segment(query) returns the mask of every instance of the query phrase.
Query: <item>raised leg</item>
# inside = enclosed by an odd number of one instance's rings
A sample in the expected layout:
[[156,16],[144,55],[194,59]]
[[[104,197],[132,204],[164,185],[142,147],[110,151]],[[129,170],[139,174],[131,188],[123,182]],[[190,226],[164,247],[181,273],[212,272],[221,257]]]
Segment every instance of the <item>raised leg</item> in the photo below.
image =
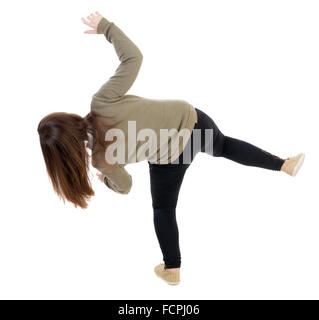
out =
[[251,144],[241,140],[226,136],[220,153],[215,156],[220,156],[244,165],[258,167],[271,170],[280,171],[281,168],[285,161],[285,160],[278,157],[270,153]]
[[202,111],[196,108],[198,116],[198,121],[196,124],[194,129],[200,130],[199,134],[201,139],[199,144],[193,141],[193,149],[195,150],[195,154],[199,151],[218,157],[223,157],[241,164],[243,165],[259,167],[266,169],[279,171],[284,163],[285,160],[249,143],[232,137],[226,136],[221,132],[212,118]]

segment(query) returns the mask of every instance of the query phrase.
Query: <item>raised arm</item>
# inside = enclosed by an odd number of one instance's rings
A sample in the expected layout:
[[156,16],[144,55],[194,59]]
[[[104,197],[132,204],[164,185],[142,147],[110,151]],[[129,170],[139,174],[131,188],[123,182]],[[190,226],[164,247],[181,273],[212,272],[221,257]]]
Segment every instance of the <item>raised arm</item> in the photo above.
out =
[[125,94],[130,88],[134,82],[137,76],[143,60],[143,55],[136,45],[127,37],[121,29],[117,27],[114,23],[109,21],[96,12],[96,15],[92,15],[88,16],[88,21],[85,21],[82,17],[82,21],[93,28],[93,30],[86,31],[86,33],[93,33],[104,34],[107,40],[114,45],[113,46],[120,61],[120,64],[116,70],[114,75],[93,95],[98,98],[105,99],[109,101],[116,100]]

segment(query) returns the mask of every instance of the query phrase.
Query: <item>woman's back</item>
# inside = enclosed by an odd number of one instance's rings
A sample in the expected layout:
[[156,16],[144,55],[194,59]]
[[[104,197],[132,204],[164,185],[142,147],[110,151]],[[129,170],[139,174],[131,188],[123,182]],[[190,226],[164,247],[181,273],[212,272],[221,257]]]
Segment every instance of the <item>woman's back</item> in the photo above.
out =
[[[134,95],[125,95],[117,100],[110,102],[104,99],[94,96],[91,105],[91,111],[102,116],[98,119],[109,128],[113,128],[120,129],[124,138],[121,142],[124,146],[125,150],[125,164],[146,160],[156,159],[162,163],[166,160],[170,162],[176,159],[182,151],[182,146],[187,139],[187,131],[181,129],[188,129],[189,134],[194,126],[197,119],[197,115],[193,106],[184,100],[150,99]],[[156,143],[156,148],[153,153],[145,154],[142,150],[147,147],[145,136],[146,131],[142,132],[143,129],[152,130],[157,138]],[[169,147],[164,139],[160,140],[161,130],[166,130],[175,129],[171,137],[171,143]],[[182,135],[186,132],[185,141],[179,138],[178,134]],[[138,136],[140,132],[143,136]],[[136,133],[137,139],[134,138]],[[177,139],[181,140],[177,143]]]

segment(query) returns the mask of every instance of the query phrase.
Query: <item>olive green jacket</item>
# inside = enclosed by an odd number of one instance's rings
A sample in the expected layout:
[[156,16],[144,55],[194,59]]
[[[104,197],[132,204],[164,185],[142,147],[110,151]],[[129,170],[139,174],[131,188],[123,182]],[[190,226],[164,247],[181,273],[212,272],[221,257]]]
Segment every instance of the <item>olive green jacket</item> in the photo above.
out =
[[[112,22],[103,17],[97,28],[97,33],[104,34],[107,40],[112,43],[119,59],[120,63],[114,74],[92,97],[91,110],[102,117],[98,119],[108,127],[120,129],[124,138],[117,143],[122,144],[125,158],[123,162],[110,165],[106,163],[106,151],[96,142],[92,148],[92,165],[103,173],[104,180],[107,186],[116,192],[124,194],[130,191],[132,184],[132,178],[125,168],[125,164],[146,160],[152,163],[165,164],[176,160],[184,148],[197,120],[197,114],[195,108],[190,104],[183,100],[150,99],[134,95],[126,94],[136,79],[142,63],[143,55],[136,45],[125,35],[123,31]],[[156,135],[155,143],[156,148],[150,149],[144,134],[144,139],[129,138],[128,121],[133,121],[137,135],[143,129],[151,129]],[[175,129],[175,134],[171,135],[168,143],[164,143],[160,138],[162,129]]]

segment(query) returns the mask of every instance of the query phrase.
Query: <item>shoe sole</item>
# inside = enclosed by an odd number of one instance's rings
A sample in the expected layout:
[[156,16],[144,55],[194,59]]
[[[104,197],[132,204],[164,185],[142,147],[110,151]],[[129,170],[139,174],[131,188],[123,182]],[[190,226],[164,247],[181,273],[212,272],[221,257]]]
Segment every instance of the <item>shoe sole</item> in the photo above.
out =
[[160,276],[155,272],[156,276],[163,280],[165,282],[170,285],[178,285],[180,282],[181,281],[177,282],[171,282],[167,281]]
[[294,178],[300,169],[304,162],[305,156],[304,152],[298,161],[293,171],[292,175]]

